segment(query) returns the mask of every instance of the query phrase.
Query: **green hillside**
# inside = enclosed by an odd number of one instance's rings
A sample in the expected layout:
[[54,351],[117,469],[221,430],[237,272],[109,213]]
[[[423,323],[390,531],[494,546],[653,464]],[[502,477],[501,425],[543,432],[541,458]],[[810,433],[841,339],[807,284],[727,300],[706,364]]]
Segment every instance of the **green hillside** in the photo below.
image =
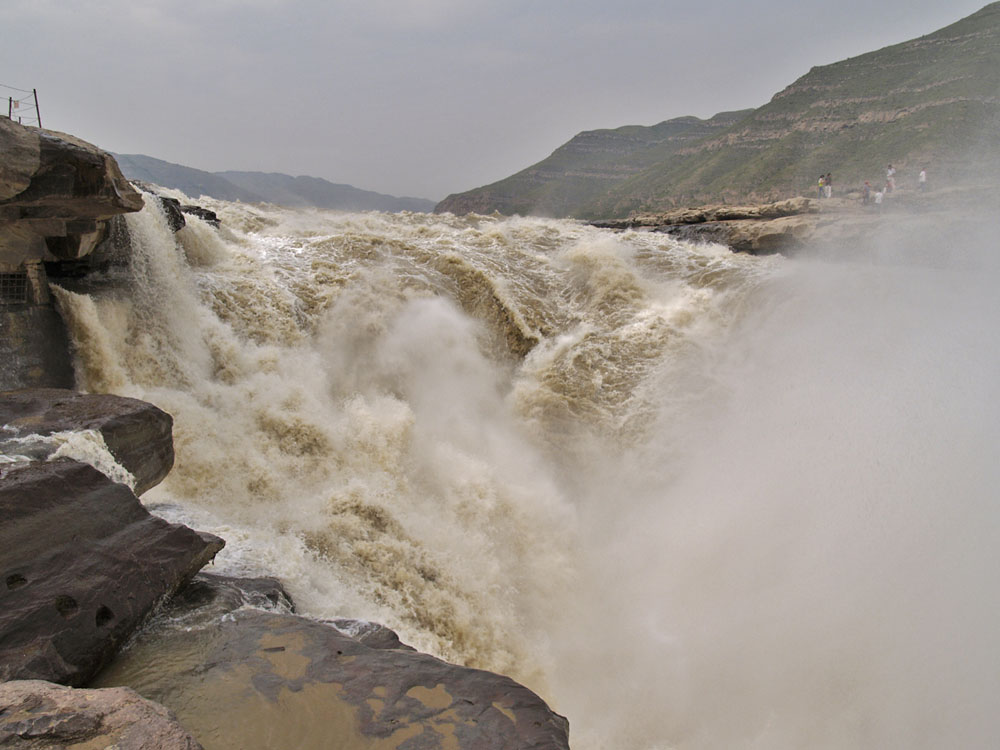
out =
[[727,128],[753,111],[719,113],[707,121],[692,117],[675,118],[650,127],[634,126],[582,132],[554,152],[546,159],[501,181],[464,193],[451,195],[438,205],[437,212],[465,213],[469,212],[563,216],[574,215],[579,208],[602,197],[615,185],[675,153]]
[[709,201],[771,200],[811,191],[821,173],[832,172],[838,188],[861,186],[864,180],[881,185],[888,162],[896,165],[898,185],[914,180],[921,167],[926,167],[937,183],[989,179],[1000,165],[1000,3],[993,3],[970,17],[927,36],[810,71],[733,128],[656,164],[618,185],[583,211],[591,215],[620,216],[635,210]]
[[[759,202],[812,193],[819,175],[832,171],[837,191],[858,187],[867,179],[875,186],[882,184],[888,162],[897,167],[897,186],[914,185],[918,171],[926,166],[933,184],[995,182],[1000,171],[1000,3],[992,3],[973,15],[932,34],[829,65],[813,68],[759,109],[735,114],[722,129],[722,115],[705,122],[686,117],[646,129],[624,129],[581,134],[555,152],[550,158],[501,182],[447,199],[436,210],[547,214],[592,219],[623,217],[634,211],[655,211],[677,206],[721,202]],[[650,131],[667,126],[678,129],[673,137],[653,146],[648,140],[628,142],[625,132]],[[619,134],[614,147],[596,154],[581,148],[601,134]]]

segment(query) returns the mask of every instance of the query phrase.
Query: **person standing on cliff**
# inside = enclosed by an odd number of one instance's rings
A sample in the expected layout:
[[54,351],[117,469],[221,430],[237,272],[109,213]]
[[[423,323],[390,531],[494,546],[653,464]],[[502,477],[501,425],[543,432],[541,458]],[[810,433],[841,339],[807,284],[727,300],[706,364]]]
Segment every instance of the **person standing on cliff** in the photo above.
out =
[[918,189],[922,192],[926,189],[927,179],[927,173],[925,168],[922,168],[919,174],[918,179]]
[[818,198],[821,199],[825,197],[825,188],[824,190],[825,182],[825,175],[821,174],[818,181]]
[[827,173],[825,177],[824,188],[826,198],[832,198],[832,173]]
[[871,198],[871,187],[869,181],[865,181],[863,188],[862,201],[862,205],[869,205]]
[[886,192],[892,192],[895,187],[895,180],[894,176],[897,170],[889,163],[887,168],[886,187]]

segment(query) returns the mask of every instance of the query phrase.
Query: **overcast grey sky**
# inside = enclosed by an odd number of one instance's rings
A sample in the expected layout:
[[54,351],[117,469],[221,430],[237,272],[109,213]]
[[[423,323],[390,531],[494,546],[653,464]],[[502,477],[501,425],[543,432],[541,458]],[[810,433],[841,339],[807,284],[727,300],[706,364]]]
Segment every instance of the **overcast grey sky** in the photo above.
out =
[[205,170],[259,170],[311,175],[386,193],[436,199],[500,179],[542,159],[579,131],[632,124],[651,125],[669,118],[759,106],[814,65],[828,63],[932,32],[981,8],[987,0],[770,0],[754,3],[699,0],[225,0],[0,0],[0,83],[39,91],[42,123],[120,153],[141,153]]

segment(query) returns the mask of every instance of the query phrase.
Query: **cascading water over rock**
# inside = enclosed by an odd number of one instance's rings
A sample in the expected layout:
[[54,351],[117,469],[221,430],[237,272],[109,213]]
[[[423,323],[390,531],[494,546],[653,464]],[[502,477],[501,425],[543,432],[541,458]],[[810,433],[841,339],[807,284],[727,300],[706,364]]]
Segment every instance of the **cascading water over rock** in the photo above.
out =
[[152,207],[127,218],[136,251],[128,291],[57,295],[75,341],[78,381],[86,388],[142,398],[173,414],[176,461],[169,478],[143,498],[155,512],[227,538],[216,565],[221,572],[280,576],[306,615],[383,621],[416,647],[447,659],[508,674],[534,688],[572,721],[574,748],[718,747],[979,746],[999,728],[988,704],[998,689],[997,596],[988,574],[996,568],[1000,523],[991,488],[996,486],[998,303],[991,291],[997,268],[970,238],[964,252],[917,264],[892,247],[851,254],[855,260],[756,258],[640,232],[616,234],[571,222],[513,218],[323,213],[210,202],[223,224],[218,232],[193,216],[175,238]]

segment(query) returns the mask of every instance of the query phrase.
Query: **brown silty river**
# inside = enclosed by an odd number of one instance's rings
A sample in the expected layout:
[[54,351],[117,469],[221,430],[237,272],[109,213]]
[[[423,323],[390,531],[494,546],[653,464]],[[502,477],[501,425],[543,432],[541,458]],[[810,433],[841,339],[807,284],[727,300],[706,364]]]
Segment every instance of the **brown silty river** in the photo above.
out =
[[[175,467],[163,484],[142,496],[151,511],[227,539],[213,573],[278,576],[306,616],[362,618],[387,624],[412,646],[446,660],[508,674],[539,693],[570,722],[573,748],[706,748],[983,747],[1000,729],[992,704],[1000,689],[997,570],[1000,529],[997,462],[1000,295],[994,294],[998,263],[977,239],[915,262],[904,248],[883,247],[837,256],[753,257],[646,232],[612,233],[565,220],[301,211],[201,200],[223,219],[218,232],[194,217],[174,236],[152,206],[127,219],[137,252],[126,287],[88,294],[59,291],[58,302],[71,323],[80,386],[146,399],[174,415]],[[111,674],[174,709],[208,747],[266,747],[272,706],[225,714],[233,684],[170,689],[169,676],[202,662],[215,625],[203,622]],[[222,716],[241,741],[223,740]],[[278,670],[297,669],[292,648]]]

